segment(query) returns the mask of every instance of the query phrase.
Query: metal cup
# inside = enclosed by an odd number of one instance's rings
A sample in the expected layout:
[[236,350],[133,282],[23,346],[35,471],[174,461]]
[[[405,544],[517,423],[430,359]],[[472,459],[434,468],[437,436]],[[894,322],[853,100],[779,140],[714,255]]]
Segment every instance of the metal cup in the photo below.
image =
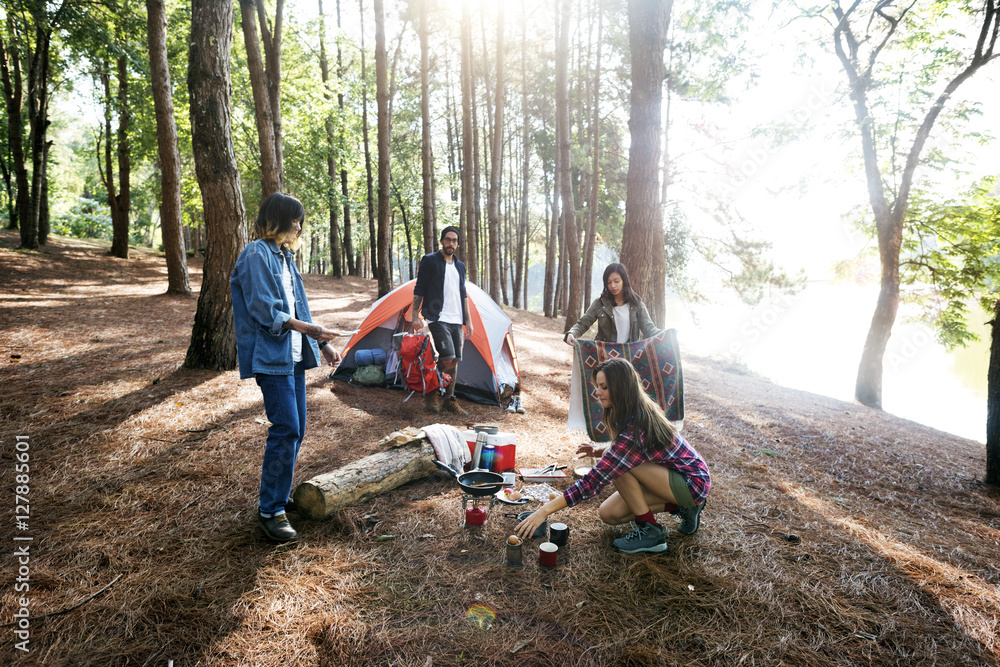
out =
[[[523,565],[522,540],[512,535],[507,542],[505,551],[506,557],[506,562],[508,566],[519,567]],[[510,541],[511,537],[516,540],[516,544],[512,544]]]
[[568,539],[569,530],[567,525],[563,523],[552,523],[549,528],[549,541],[561,548],[565,547]]

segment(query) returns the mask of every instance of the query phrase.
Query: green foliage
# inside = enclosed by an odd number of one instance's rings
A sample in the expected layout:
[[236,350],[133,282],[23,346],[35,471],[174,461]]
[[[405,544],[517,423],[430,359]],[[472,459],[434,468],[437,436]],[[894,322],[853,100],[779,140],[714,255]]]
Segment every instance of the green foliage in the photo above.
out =
[[69,212],[52,218],[51,223],[52,231],[56,234],[66,236],[111,240],[113,232],[111,219],[106,199],[101,199],[86,197],[79,197],[72,205]]
[[962,347],[979,338],[968,326],[969,308],[977,300],[987,313],[991,313],[1000,292],[1000,200],[995,196],[996,177],[989,177],[977,183],[959,200],[940,201],[918,192],[912,195],[904,232],[900,271],[904,299],[920,306],[920,319],[935,328],[939,342],[948,348]]

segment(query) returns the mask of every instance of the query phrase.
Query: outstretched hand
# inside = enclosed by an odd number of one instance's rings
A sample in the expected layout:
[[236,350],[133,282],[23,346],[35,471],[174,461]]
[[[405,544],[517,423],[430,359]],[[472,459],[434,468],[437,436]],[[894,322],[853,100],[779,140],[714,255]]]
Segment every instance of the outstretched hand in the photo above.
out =
[[565,338],[566,345],[567,344],[571,346],[576,342],[576,338],[571,334],[567,334]]
[[593,443],[583,443],[577,448],[576,455],[577,459],[587,457],[600,458],[606,449],[605,447],[599,447]]
[[544,523],[547,518],[547,514],[544,508],[540,508],[534,512],[518,524],[515,528],[515,534],[523,540],[527,540],[532,536],[536,529]]

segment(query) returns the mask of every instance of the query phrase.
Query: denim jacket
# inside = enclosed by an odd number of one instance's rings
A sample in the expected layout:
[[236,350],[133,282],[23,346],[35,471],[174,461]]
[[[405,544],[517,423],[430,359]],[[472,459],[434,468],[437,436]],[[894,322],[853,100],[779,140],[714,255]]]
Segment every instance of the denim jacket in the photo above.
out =
[[[237,261],[230,282],[236,333],[239,371],[241,379],[251,378],[256,374],[289,375],[293,373],[291,330],[281,328],[291,317],[282,282],[283,271],[290,267],[295,298],[296,319],[306,322],[312,322],[301,276],[288,249],[281,249],[273,241],[255,240],[246,246]],[[317,342],[303,334],[302,354],[305,368],[316,368],[320,357]]]

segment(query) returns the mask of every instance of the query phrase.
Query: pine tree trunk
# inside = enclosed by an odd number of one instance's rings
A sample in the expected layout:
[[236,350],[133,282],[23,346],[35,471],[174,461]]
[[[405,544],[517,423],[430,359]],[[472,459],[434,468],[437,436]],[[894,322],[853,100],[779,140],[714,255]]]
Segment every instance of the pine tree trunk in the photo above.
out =
[[241,24],[247,56],[247,63],[253,98],[260,156],[262,199],[281,190],[280,172],[275,151],[274,125],[261,54],[261,49],[258,37],[255,10],[255,0],[240,0]]
[[495,116],[492,129],[491,164],[488,200],[489,240],[488,244],[489,256],[489,293],[494,302],[500,303],[500,286],[503,280],[500,268],[500,190],[503,165],[503,145],[504,137],[503,126],[505,97],[504,66],[504,2],[499,2],[497,12],[497,42],[496,65],[495,100],[494,108]]
[[368,98],[366,56],[364,41],[364,0],[359,0],[359,6],[361,21],[361,45],[362,101],[362,130],[365,160],[367,196],[367,208],[369,232],[368,257],[368,268],[365,274],[370,275],[378,265],[375,218],[374,191],[370,146],[367,102]]
[[582,304],[584,308],[592,302],[591,289],[594,253],[596,240],[596,226],[598,214],[600,186],[600,105],[601,65],[603,29],[603,12],[597,2],[594,11],[598,12],[597,46],[593,77],[592,118],[591,126],[592,154],[589,213],[589,219],[583,256],[582,279],[584,294]]
[[375,54],[376,76],[378,160],[378,223],[376,272],[378,280],[378,296],[382,297],[392,290],[391,261],[390,244],[391,240],[390,219],[391,210],[390,191],[390,162],[391,116],[389,108],[388,75],[384,20],[384,0],[374,0],[376,49]]
[[129,137],[130,111],[128,99],[128,79],[127,62],[125,57],[118,57],[116,64],[118,83],[117,106],[119,120],[117,132],[117,157],[119,182],[117,195],[111,200],[111,205],[117,212],[114,218],[116,225],[111,248],[111,255],[127,259],[129,248],[131,196],[130,183],[130,146]]
[[161,177],[161,195],[160,212],[162,236],[168,274],[167,294],[192,296],[187,268],[184,241],[182,237],[180,171],[180,162],[172,98],[166,38],[166,20],[164,0],[146,0],[147,14],[147,38],[149,50],[151,83],[157,128],[157,138]]
[[423,253],[434,252],[436,238],[436,213],[433,184],[434,175],[431,130],[429,81],[430,75],[428,11],[428,0],[421,0],[420,5],[421,87],[421,121],[422,133],[421,146],[422,168],[423,244]]
[[461,42],[462,131],[461,143],[462,153],[461,167],[462,183],[462,204],[464,211],[464,224],[461,230],[461,243],[459,247],[460,258],[467,264],[467,279],[476,283],[476,256],[474,163],[473,109],[474,103],[472,88],[473,64],[471,29],[471,15],[469,3],[462,3]]
[[[348,187],[348,171],[345,164],[342,163],[340,173],[341,190],[343,210],[343,252],[346,262],[348,275],[357,276],[359,272],[355,258],[355,252],[351,220],[350,198]],[[338,88],[338,107],[341,113],[341,118],[345,117],[345,110],[343,88],[344,77],[341,42],[338,36],[337,47],[337,72],[338,80],[341,84]],[[336,0],[338,32],[342,28],[340,0]],[[342,123],[338,133],[338,146],[344,147],[344,131]]]
[[629,123],[630,141],[625,220],[621,256],[627,259],[632,289],[642,298],[655,322],[664,322],[665,268],[665,253],[662,241],[663,231],[658,184],[661,120],[662,83],[664,74],[663,55],[672,2],[654,3],[637,0],[628,0],[629,36],[632,71],[631,107]]
[[281,48],[284,0],[276,0],[275,18],[273,32],[269,26],[263,0],[257,0],[256,4],[261,33],[261,40],[265,56],[264,71],[268,101],[270,105],[274,151],[279,189],[284,192],[285,178],[283,167],[283,139],[280,94],[282,77],[281,62]]
[[995,303],[994,316],[991,322],[991,346],[988,373],[986,445],[986,467],[985,482],[996,487],[1000,487],[1000,299]]
[[[332,112],[324,120],[327,145],[327,172],[329,181],[326,186],[329,225],[330,255],[333,276],[340,279],[343,275],[343,255],[340,244],[340,233],[338,217],[340,204],[337,188],[338,173],[335,160],[336,144],[336,136]],[[329,86],[330,80],[329,69],[325,44],[325,17],[322,0],[318,0],[318,5],[320,24],[319,36],[321,77],[324,85],[323,97],[328,101],[332,99]]]
[[208,0],[192,0],[188,80],[193,148],[197,176],[202,195],[205,229],[207,238],[203,280],[190,343],[185,360],[185,367],[215,370],[230,370],[236,367],[236,342],[229,279],[239,254],[247,242],[245,213],[231,132],[231,99],[230,62],[233,4]]
[[[24,218],[28,209],[29,190],[23,138],[23,123],[22,119],[23,103],[23,83],[21,69],[21,56],[17,50],[11,51],[0,36],[0,74],[2,78],[8,130],[7,138],[13,164],[14,180],[16,187],[16,200],[8,226],[9,229],[17,229],[22,226],[19,221]],[[24,240],[22,235],[22,246]]]
[[572,0],[562,0],[562,13],[560,41],[556,56],[556,103],[557,125],[557,149],[561,155],[559,169],[557,173],[558,187],[562,203],[562,225],[565,250],[565,260],[568,264],[568,286],[566,284],[565,329],[569,329],[580,317],[582,294],[580,263],[580,247],[575,217],[575,207],[571,175],[570,146],[571,142],[568,77],[570,14]]

